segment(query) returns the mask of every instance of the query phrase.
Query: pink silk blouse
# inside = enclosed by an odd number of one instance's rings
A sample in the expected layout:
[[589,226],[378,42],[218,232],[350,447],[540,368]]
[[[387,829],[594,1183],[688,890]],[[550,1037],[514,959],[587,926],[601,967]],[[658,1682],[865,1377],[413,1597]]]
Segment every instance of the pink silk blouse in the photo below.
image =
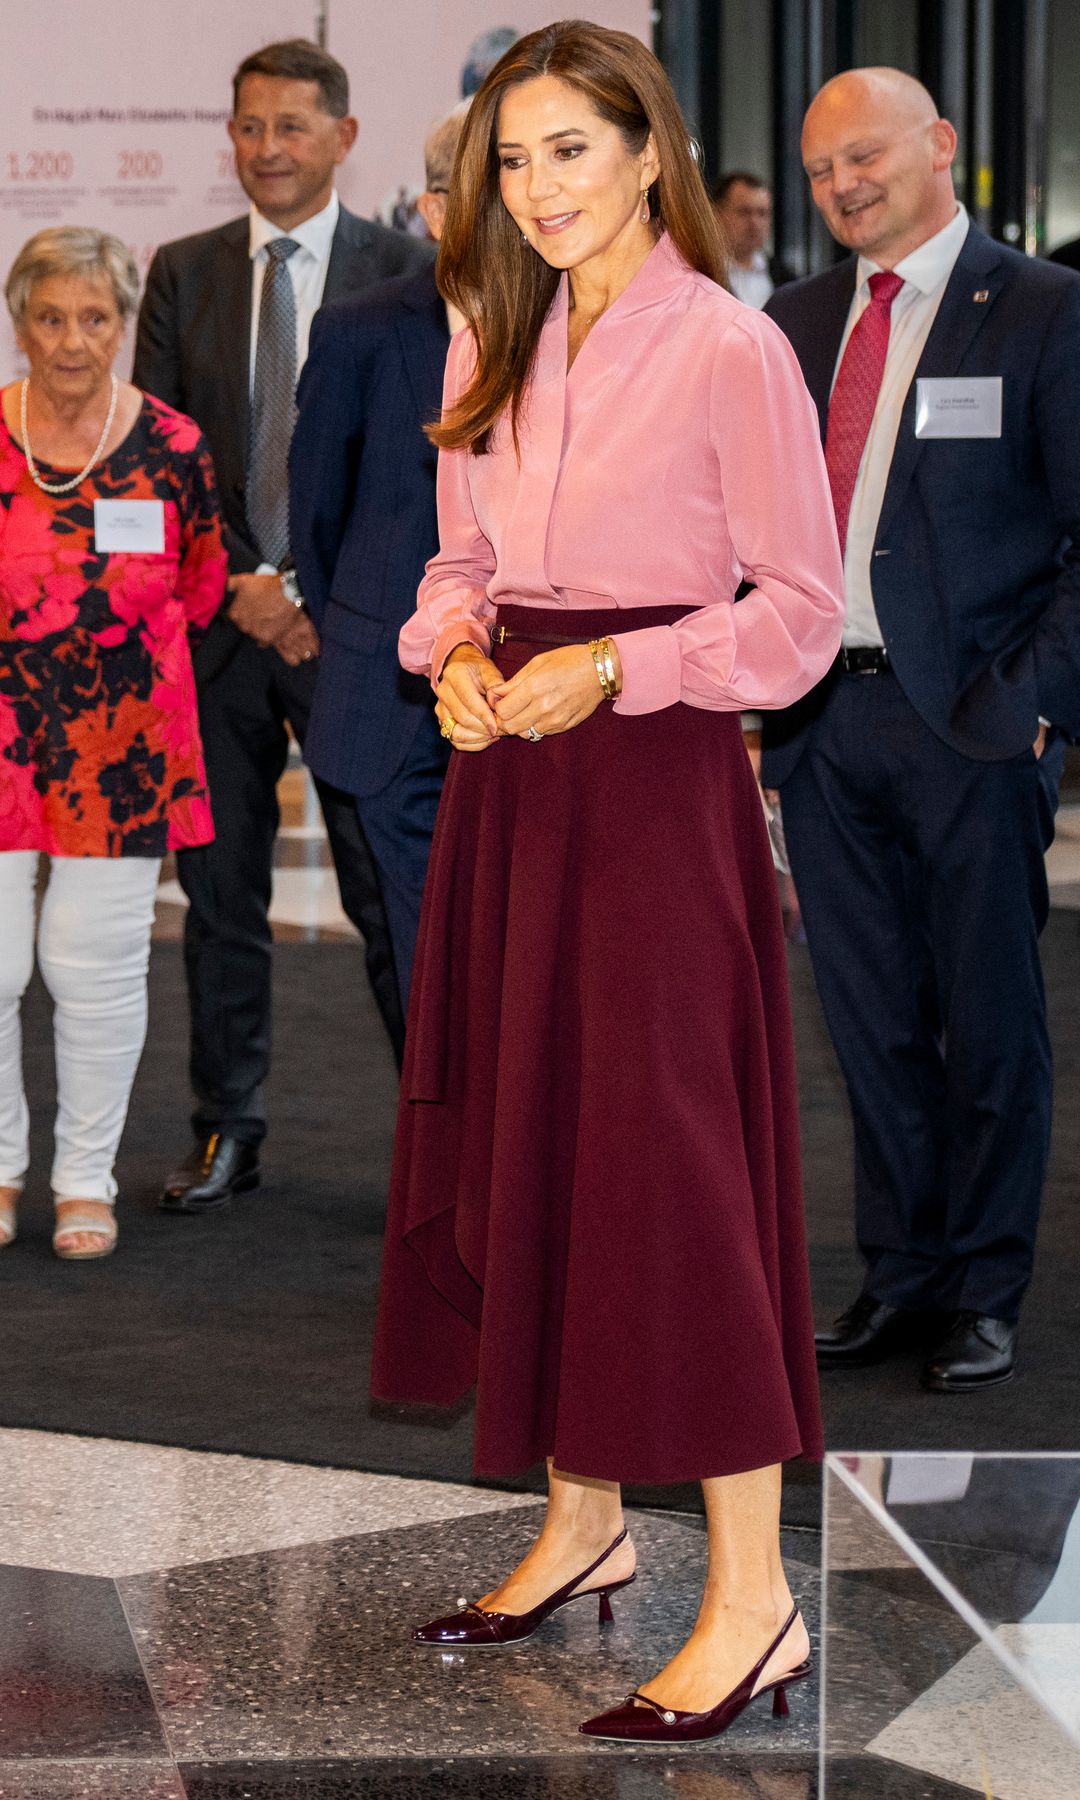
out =
[[[616,607],[627,612],[627,630],[616,634],[624,682],[615,710],[634,715],[680,702],[718,710],[771,709],[794,703],[822,677],[839,650],[843,609],[842,567],[816,412],[790,345],[775,324],[687,266],[665,234],[627,288],[596,323],[567,373],[568,284],[564,275],[543,330],[519,431],[520,464],[505,419],[496,427],[488,454],[443,450],[438,471],[439,552],[428,563],[415,612],[399,634],[403,666],[437,677],[452,647],[466,640],[489,652],[488,629],[500,600],[547,610]],[[443,403],[450,406],[471,378],[475,349],[467,330],[450,344]],[[633,630],[634,608],[664,604],[699,608],[673,625]],[[733,605],[735,591],[744,579],[754,590]]]

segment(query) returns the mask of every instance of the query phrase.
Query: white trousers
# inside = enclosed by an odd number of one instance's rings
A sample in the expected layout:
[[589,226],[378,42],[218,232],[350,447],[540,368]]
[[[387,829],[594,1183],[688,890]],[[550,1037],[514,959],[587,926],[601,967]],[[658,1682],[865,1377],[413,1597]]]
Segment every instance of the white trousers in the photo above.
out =
[[[37,934],[37,960],[53,1002],[58,1104],[51,1185],[55,1197],[114,1201],[116,1194],[113,1167],[146,1034],[149,945],[160,862],[152,858],[53,858]],[[22,1075],[20,1003],[33,971],[34,913],[38,856],[36,852],[0,851],[0,1185],[21,1187],[29,1164],[29,1120]]]

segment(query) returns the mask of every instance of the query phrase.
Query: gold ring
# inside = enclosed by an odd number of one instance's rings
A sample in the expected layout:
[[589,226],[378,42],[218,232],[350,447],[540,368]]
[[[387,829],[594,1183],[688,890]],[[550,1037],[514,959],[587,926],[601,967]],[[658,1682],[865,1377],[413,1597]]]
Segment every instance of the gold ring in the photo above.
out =
[[442,737],[448,740],[452,740],[453,735],[457,722],[451,715],[447,714],[440,727]]

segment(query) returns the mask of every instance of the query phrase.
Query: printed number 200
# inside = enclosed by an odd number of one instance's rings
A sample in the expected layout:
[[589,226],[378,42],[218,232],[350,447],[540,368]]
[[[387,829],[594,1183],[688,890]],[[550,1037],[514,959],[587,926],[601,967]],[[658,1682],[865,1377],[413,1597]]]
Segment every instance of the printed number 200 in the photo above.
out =
[[137,150],[120,150],[118,162],[118,179],[123,180],[155,180],[161,177],[163,170],[163,160],[160,152]]

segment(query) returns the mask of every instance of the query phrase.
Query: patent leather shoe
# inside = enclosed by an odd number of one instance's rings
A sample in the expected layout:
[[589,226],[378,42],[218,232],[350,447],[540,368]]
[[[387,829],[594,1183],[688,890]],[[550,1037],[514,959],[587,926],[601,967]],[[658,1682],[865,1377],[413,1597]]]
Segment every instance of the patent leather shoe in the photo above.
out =
[[606,1584],[602,1581],[579,1593],[574,1591],[598,1571],[628,1536],[625,1528],[608,1548],[586,1569],[527,1613],[514,1614],[486,1610],[462,1600],[458,1603],[461,1610],[416,1628],[412,1636],[415,1643],[456,1649],[490,1647],[517,1642],[528,1637],[556,1611],[573,1600],[591,1597],[599,1600],[599,1624],[613,1623],[610,1595],[634,1582],[635,1574]]
[[671,1746],[705,1741],[722,1735],[754,1699],[765,1693],[773,1693],[773,1717],[788,1717],[787,1686],[806,1678],[812,1669],[809,1659],[782,1675],[762,1683],[762,1673],[800,1616],[796,1606],[781,1630],[742,1681],[714,1707],[702,1712],[687,1712],[664,1708],[659,1702],[635,1691],[621,1704],[579,1725],[579,1732],[585,1735],[641,1745]]
[[1019,1327],[1014,1323],[966,1309],[957,1314],[948,1332],[924,1365],[920,1383],[927,1391],[945,1393],[971,1392],[1009,1382],[1015,1374]]
[[203,1213],[219,1209],[228,1203],[231,1197],[258,1187],[260,1177],[258,1147],[232,1136],[214,1133],[203,1143],[197,1144],[179,1169],[169,1176],[159,1202],[162,1210],[183,1213]]
[[864,1294],[836,1320],[832,1328],[814,1334],[818,1368],[847,1368],[868,1366],[907,1346],[911,1342],[914,1314]]

